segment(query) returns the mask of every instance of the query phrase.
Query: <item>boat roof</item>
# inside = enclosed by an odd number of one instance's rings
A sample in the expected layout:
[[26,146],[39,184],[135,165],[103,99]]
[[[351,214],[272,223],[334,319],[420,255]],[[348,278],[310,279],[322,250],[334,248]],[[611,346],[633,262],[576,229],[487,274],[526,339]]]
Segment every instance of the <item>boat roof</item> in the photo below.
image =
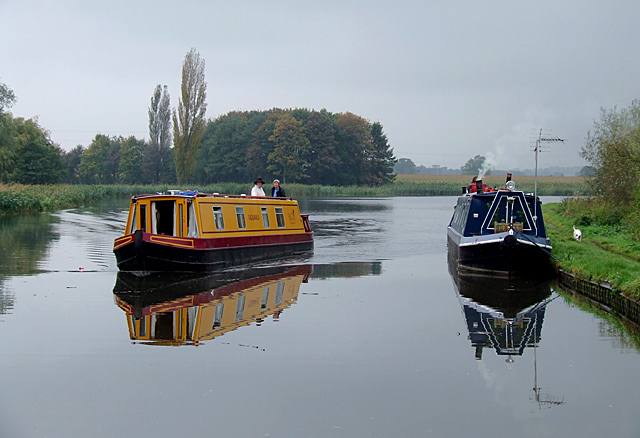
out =
[[177,198],[175,197],[184,198],[218,198],[243,199],[266,200],[272,201],[277,200],[290,201],[293,199],[289,197],[278,197],[276,198],[260,196],[250,196],[245,194],[237,195],[214,193],[203,193],[196,191],[184,191],[170,190],[169,193],[141,194],[132,196],[132,200],[151,198]]

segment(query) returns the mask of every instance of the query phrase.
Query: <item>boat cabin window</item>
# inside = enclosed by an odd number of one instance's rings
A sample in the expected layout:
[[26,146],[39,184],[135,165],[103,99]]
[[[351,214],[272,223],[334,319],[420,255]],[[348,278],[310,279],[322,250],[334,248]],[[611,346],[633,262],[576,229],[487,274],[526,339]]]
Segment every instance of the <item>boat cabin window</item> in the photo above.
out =
[[456,206],[454,214],[451,224],[454,228],[460,231],[464,229],[469,212],[470,204],[468,198],[464,197],[460,197]]
[[284,292],[285,283],[286,282],[282,281],[277,284],[277,286],[275,300],[275,305],[278,306],[282,304]]
[[523,205],[520,198],[516,197],[510,201],[508,197],[502,197],[499,201],[499,203],[493,215],[493,219],[489,224],[487,228],[492,229],[496,228],[496,223],[501,224],[507,224],[511,223],[516,224],[522,224],[522,228],[529,231],[531,228],[524,209],[528,209],[528,205]]
[[245,208],[236,206],[235,208],[238,227],[240,229],[246,229],[246,223],[244,211],[244,209]]
[[265,206],[261,208],[263,224],[266,229],[270,228],[269,216],[268,215],[268,210]]
[[175,201],[171,200],[172,201],[155,201],[151,203],[152,217],[152,233],[172,236],[176,234],[175,219]]
[[146,336],[146,318],[144,317],[140,318],[136,318],[133,314],[130,318],[131,320],[131,326],[134,339],[138,339],[142,338]]
[[199,233],[197,224],[195,208],[193,202],[190,202],[187,211],[187,231],[188,237],[196,238],[199,237]]
[[224,310],[224,303],[219,302],[216,306],[214,314],[214,318],[213,322],[212,329],[215,329],[221,326],[222,319]]
[[244,295],[240,295],[238,298],[236,309],[235,321],[241,320],[243,317],[244,312],[245,302],[246,299]]
[[131,221],[129,228],[129,234],[133,234],[137,229],[137,209],[135,205],[134,205]]
[[139,207],[140,211],[140,229],[145,233],[147,229],[146,224],[146,205],[142,203]]
[[277,227],[280,228],[284,228],[285,226],[285,219],[282,207],[277,207],[275,208]]
[[266,309],[267,307],[269,295],[269,291],[270,287],[269,286],[265,286],[262,297],[261,309]]
[[222,207],[218,206],[213,206],[214,221],[216,229],[219,230],[224,230],[224,220],[222,212]]

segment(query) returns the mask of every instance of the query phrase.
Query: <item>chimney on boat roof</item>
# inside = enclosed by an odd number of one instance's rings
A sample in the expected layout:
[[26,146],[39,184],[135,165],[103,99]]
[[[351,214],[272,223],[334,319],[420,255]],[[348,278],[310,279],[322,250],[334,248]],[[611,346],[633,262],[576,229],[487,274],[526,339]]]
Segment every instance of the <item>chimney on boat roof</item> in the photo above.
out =
[[507,173],[506,180],[506,182],[508,182],[512,180],[512,175],[511,173]]
[[482,180],[479,179],[475,181],[476,187],[476,192],[479,193],[483,193],[483,185]]

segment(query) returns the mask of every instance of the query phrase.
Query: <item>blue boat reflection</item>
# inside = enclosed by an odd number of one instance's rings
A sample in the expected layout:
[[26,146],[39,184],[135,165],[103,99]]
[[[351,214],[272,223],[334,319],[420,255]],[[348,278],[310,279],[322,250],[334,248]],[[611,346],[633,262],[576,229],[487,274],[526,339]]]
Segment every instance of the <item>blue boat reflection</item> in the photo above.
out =
[[458,273],[454,263],[449,263],[450,272],[455,284],[459,300],[463,310],[471,343],[475,350],[475,358],[481,361],[484,349],[491,348],[500,356],[507,356],[507,361],[511,362],[515,356],[522,356],[525,348],[537,346],[540,341],[546,306],[555,298],[548,280],[538,280],[530,278],[509,278]]

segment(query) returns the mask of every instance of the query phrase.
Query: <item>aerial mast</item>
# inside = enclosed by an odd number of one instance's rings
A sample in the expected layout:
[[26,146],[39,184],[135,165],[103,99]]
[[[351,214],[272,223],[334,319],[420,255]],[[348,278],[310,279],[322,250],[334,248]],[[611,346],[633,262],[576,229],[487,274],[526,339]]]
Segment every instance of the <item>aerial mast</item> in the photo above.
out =
[[563,142],[566,140],[555,137],[543,136],[543,131],[541,128],[536,141],[534,150],[535,154],[535,172],[534,195],[534,214],[533,218],[537,225],[537,206],[538,168],[538,155],[542,147],[547,147],[546,143],[559,142],[565,143]]

